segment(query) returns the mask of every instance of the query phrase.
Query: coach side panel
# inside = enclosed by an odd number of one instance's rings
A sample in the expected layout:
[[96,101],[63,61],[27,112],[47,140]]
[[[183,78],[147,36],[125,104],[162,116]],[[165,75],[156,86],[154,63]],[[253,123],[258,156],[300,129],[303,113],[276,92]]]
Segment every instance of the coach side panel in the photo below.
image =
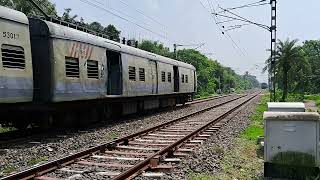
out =
[[0,18],[0,48],[1,46],[0,55],[0,61],[1,59],[0,68],[0,103],[7,103],[28,102],[32,101],[33,95],[33,77],[32,64],[31,51],[29,29],[28,25],[6,19]]
[[156,78],[152,76],[152,69],[148,59],[128,54],[124,53],[122,53],[123,85],[123,96],[139,96],[152,94],[152,88],[156,86],[152,78]]
[[194,70],[189,69],[181,67],[179,67],[179,73],[180,81],[179,79],[180,85],[180,92],[183,93],[193,93],[195,90],[194,84],[195,80],[194,75]]
[[160,62],[158,62],[158,86],[159,88],[158,93],[161,94],[170,94],[174,92],[174,88],[173,71],[173,65]]
[[107,74],[105,73],[107,57],[106,59],[106,49],[98,47],[85,43],[67,40],[59,39],[52,39],[53,54],[54,72],[53,79],[53,101],[56,102],[63,101],[82,100],[97,99],[105,97],[106,93],[106,84]]

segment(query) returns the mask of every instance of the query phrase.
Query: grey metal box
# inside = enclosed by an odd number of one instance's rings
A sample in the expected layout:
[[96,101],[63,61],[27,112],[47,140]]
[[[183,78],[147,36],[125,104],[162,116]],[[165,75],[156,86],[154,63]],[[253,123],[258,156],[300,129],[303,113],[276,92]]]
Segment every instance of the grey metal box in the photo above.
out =
[[[265,112],[264,115],[265,126],[264,153],[264,158],[265,162],[273,163],[280,158],[283,158],[289,154],[292,156],[301,155],[304,157],[308,157],[312,161],[315,166],[319,167],[320,158],[318,146],[320,142],[319,137],[319,114],[314,112]],[[284,160],[279,163],[286,163]],[[289,157],[294,159],[295,157]],[[291,161],[291,159],[287,161]]]
[[305,112],[305,104],[301,102],[268,102],[268,111],[277,112]]

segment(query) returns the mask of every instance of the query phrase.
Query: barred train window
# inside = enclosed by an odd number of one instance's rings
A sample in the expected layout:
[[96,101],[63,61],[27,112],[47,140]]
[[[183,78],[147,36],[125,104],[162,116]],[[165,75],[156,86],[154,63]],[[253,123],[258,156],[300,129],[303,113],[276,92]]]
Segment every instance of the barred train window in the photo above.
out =
[[181,81],[183,84],[184,82],[184,74],[182,74]]
[[1,46],[2,58],[2,64],[4,68],[17,69],[25,69],[25,57],[24,50],[22,47],[18,46],[6,45],[5,44]]
[[78,58],[66,57],[65,58],[65,65],[66,77],[79,78],[80,78],[79,61],[79,59]]
[[188,83],[188,75],[185,75],[185,83]]
[[87,60],[87,77],[93,79],[99,79],[98,61],[92,60]]
[[136,71],[135,67],[131,66],[129,66],[129,80],[136,81]]
[[171,72],[168,72],[168,82],[171,82],[172,77],[171,76]]
[[166,76],[164,71],[161,71],[161,75],[162,79],[161,77],[163,83],[164,81],[165,83]]
[[139,68],[139,80],[141,81],[145,81],[145,69],[143,68]]

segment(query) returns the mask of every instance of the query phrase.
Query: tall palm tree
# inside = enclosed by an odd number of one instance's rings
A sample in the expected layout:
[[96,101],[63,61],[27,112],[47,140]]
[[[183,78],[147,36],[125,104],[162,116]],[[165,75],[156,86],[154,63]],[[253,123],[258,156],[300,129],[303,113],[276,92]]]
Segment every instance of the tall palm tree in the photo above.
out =
[[[300,70],[304,72],[307,72],[310,66],[304,55],[303,49],[299,46],[297,44],[298,40],[290,40],[288,39],[284,41],[278,40],[278,41],[275,53],[275,63],[273,68],[272,71],[273,73],[275,70],[276,78],[276,82],[280,83],[279,84],[278,87],[283,90],[282,91],[282,96],[280,101],[285,101],[287,98],[288,93],[289,89],[289,83],[293,83],[295,82],[290,82],[290,80],[299,80],[299,79],[300,78],[296,76],[301,76],[301,75],[301,73],[296,73],[295,71]],[[264,69],[264,71],[268,68],[270,73],[271,71],[271,59],[269,58],[266,62],[266,66]],[[302,78],[302,76],[300,79],[301,82]]]

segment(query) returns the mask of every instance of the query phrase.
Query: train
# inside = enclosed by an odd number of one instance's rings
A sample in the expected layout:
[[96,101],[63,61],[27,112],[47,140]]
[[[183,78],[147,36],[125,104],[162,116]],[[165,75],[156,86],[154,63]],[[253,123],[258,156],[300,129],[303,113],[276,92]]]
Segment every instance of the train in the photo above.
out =
[[38,126],[50,126],[55,123],[60,124],[81,124],[118,115],[125,115],[165,107],[170,107],[192,101],[197,89],[197,79],[196,70],[194,66],[120,43],[83,31],[39,18],[29,18],[23,13],[0,5],[0,26],[1,36],[0,47],[0,107],[2,115],[0,124],[10,124],[18,128],[24,128],[32,123]]
[[269,87],[267,83],[261,83],[261,89],[267,89]]

